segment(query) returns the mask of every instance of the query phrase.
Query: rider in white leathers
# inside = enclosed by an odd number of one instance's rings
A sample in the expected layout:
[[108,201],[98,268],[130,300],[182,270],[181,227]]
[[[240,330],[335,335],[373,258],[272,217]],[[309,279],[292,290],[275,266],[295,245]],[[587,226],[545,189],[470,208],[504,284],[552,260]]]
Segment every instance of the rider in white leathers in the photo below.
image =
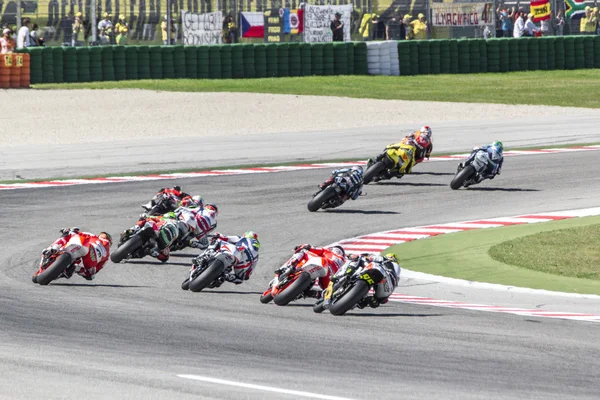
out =
[[233,268],[229,273],[225,275],[225,280],[238,285],[244,281],[249,279],[252,273],[254,268],[258,262],[260,245],[257,234],[252,231],[248,231],[242,236],[227,236],[217,233],[213,237],[212,241],[220,240],[234,246],[228,247],[232,250],[231,252],[236,259]]

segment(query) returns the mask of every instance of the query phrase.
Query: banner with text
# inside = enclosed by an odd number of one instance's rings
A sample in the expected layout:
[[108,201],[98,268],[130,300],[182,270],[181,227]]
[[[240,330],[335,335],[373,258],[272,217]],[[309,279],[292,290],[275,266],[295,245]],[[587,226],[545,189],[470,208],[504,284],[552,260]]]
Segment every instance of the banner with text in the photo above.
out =
[[284,41],[284,9],[282,8],[280,9],[274,9],[268,10],[264,12],[264,41],[267,43],[279,43]]
[[535,1],[531,1],[530,6],[530,11],[533,15],[533,21],[536,22],[544,20],[549,20],[551,17],[551,9],[550,0],[539,0]]
[[183,32],[182,45],[197,45],[220,44],[222,43],[222,12],[220,11],[202,14],[193,12],[181,11]]
[[335,18],[335,13],[340,13],[342,21],[344,25],[343,31],[344,37],[344,41],[350,41],[351,20],[350,19],[353,8],[352,4],[344,5],[335,5],[315,6],[306,4],[304,11],[304,42],[332,42],[333,38],[331,27],[331,23]]
[[493,3],[431,3],[432,21],[432,26],[482,26],[494,24],[494,12]]

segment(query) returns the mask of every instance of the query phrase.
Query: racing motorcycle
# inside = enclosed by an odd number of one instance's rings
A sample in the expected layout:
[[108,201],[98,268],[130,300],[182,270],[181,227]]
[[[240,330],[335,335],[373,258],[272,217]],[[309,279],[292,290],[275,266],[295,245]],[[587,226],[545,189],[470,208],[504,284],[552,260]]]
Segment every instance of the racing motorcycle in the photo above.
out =
[[313,307],[314,313],[320,313],[327,309],[334,315],[338,316],[342,315],[356,307],[368,296],[370,290],[374,289],[375,286],[384,280],[384,276],[377,265],[371,262],[363,267],[357,267],[355,264],[347,263],[343,274],[337,274],[334,280],[331,281],[328,287],[323,293],[321,297]]
[[179,236],[179,232],[176,219],[166,218],[156,223],[159,229],[158,239],[155,236],[154,229],[143,224],[137,225],[122,232],[120,236],[118,247],[110,256],[112,262],[118,263],[125,259],[138,258],[142,258],[150,254],[153,248],[158,244],[160,248],[170,247],[170,251],[180,250],[185,247],[185,238],[178,240]]
[[55,252],[46,252],[42,253],[41,259],[39,264],[39,268],[32,277],[32,282],[42,285],[47,285],[51,282],[59,278],[69,278],[73,273],[77,263],[81,260],[78,258],[73,258],[70,251],[73,246],[80,246],[80,243],[76,242],[74,243],[68,242]]
[[310,212],[314,212],[320,209],[335,208],[343,204],[346,200],[349,187],[349,184],[345,178],[343,173],[332,175],[334,181],[327,186],[319,190],[308,203],[307,207]]
[[[142,205],[147,215],[154,216],[162,215],[175,210],[178,206],[181,199],[173,194],[171,193],[157,193],[149,203]],[[152,206],[153,202],[155,204]]]
[[478,150],[474,156],[470,155],[468,159],[464,162],[459,164],[456,174],[450,184],[450,186],[454,191],[464,186],[465,187],[478,183],[480,175],[485,172],[490,161],[488,153],[485,149]]
[[284,306],[295,300],[305,298],[310,290],[315,285],[318,278],[324,277],[329,273],[329,269],[324,259],[307,251],[307,253],[299,262],[294,262],[295,258],[291,258],[280,268],[276,271],[275,276],[269,283],[269,287],[265,290],[260,298],[261,303],[266,304],[272,301],[279,306]]
[[222,240],[212,236],[212,242],[200,255],[193,259],[189,277],[185,279],[181,286],[182,290],[190,290],[193,292],[199,292],[206,288],[218,288],[225,280],[225,275],[229,274],[233,269],[237,262],[239,253],[238,247],[234,244]]
[[396,148],[386,148],[383,153],[379,154],[374,160],[370,159],[368,160],[366,172],[364,174],[364,184],[368,184],[372,181],[378,182],[376,181],[391,179],[392,177],[401,178],[404,174],[400,173],[400,169],[405,168],[412,163],[414,164],[414,160],[416,149],[413,145],[402,143]]

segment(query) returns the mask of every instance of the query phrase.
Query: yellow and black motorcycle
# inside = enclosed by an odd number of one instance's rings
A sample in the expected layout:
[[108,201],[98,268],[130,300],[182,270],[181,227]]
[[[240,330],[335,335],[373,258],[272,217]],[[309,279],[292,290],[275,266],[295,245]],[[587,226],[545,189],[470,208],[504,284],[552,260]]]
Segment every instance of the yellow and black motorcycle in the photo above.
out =
[[372,181],[376,182],[382,180],[390,179],[393,177],[400,178],[404,175],[410,172],[415,162],[415,158],[416,148],[412,145],[402,142],[388,145],[384,151],[374,159],[369,159],[364,177],[364,184],[368,184]]

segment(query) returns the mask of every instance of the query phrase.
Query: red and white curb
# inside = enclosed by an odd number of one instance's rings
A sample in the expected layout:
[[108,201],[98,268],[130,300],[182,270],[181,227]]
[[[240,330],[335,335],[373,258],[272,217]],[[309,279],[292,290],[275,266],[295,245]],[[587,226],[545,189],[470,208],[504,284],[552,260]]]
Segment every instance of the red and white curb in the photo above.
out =
[[[231,169],[209,170],[194,172],[181,173],[153,174],[130,176],[113,176],[78,179],[64,179],[22,183],[4,184],[0,184],[0,190],[6,190],[70,186],[78,185],[134,182],[156,180],[165,180],[186,178],[220,176],[240,175],[249,174],[283,172],[320,169],[344,166],[361,165],[365,165],[366,161],[357,161],[353,162],[325,163],[316,163],[287,166],[260,167]],[[549,149],[505,151],[504,155],[508,157],[524,155],[551,154],[571,152],[594,151],[600,150],[600,145],[591,145]],[[470,153],[458,154],[432,157],[429,161],[438,161],[461,160],[469,156]]]
[[[600,207],[585,209],[573,210],[486,219],[399,229],[369,234],[353,238],[342,240],[336,243],[340,245],[350,254],[370,253],[377,254],[394,245],[439,235],[478,229],[545,222],[583,217],[600,215]],[[506,313],[529,316],[567,319],[594,322],[600,322],[600,315],[580,313],[546,311],[537,309],[527,309],[441,300],[425,297],[414,296],[395,293],[390,297],[391,301],[432,306],[483,311]],[[600,296],[557,292],[470,281],[439,276],[402,269],[402,279],[410,278],[483,289],[502,290],[531,294],[600,299]]]

